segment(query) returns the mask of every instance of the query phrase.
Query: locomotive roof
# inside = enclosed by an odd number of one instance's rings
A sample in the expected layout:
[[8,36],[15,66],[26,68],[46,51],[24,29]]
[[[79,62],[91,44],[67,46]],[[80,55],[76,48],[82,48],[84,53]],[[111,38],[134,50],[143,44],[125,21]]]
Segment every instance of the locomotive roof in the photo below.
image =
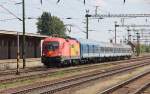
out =
[[80,43],[84,44],[95,45],[99,45],[103,47],[114,47],[121,48],[119,47],[124,48],[132,48],[128,45],[124,44],[116,44],[112,43],[102,42],[92,40],[86,39],[77,39]]

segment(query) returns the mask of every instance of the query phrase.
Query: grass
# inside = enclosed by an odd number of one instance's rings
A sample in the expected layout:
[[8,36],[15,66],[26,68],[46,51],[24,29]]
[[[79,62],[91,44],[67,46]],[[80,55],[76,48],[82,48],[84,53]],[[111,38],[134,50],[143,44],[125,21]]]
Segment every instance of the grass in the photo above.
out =
[[116,65],[117,64],[111,64],[108,63],[104,64],[100,64],[96,66],[94,67],[96,68],[88,69],[89,68],[85,69],[84,68],[82,69],[83,68],[79,69],[81,68],[77,69],[71,69],[59,71],[49,74],[48,75],[47,77],[36,78],[34,77],[30,79],[24,80],[17,80],[14,82],[3,84],[3,83],[1,84],[0,82],[0,90],[4,90],[5,89],[18,87],[32,84],[37,82],[48,81],[54,80],[56,79],[60,79],[62,78],[71,76],[80,74],[96,70],[101,69],[101,70],[105,69],[110,68]]

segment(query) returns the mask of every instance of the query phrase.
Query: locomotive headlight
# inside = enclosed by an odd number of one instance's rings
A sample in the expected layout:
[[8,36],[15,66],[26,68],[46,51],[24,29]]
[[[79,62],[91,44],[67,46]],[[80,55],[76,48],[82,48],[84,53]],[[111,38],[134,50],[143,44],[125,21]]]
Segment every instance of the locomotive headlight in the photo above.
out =
[[45,56],[45,53],[41,54],[44,56]]

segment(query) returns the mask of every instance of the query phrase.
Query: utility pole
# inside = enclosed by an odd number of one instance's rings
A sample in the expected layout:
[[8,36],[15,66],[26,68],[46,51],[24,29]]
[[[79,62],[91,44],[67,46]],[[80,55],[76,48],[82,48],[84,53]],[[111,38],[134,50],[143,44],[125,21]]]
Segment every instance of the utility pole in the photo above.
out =
[[20,49],[19,42],[19,32],[17,32],[17,66],[16,75],[19,75],[20,74],[19,69],[19,64],[20,54],[19,47]]
[[91,17],[91,15],[89,15],[89,10],[86,10],[86,16],[85,14],[86,20],[86,39],[88,39],[89,26],[89,17]]
[[116,28],[118,25],[117,26],[117,21],[113,22],[115,23],[115,45],[117,43],[117,39]]
[[23,29],[23,33],[22,44],[23,42],[22,47],[22,52],[23,64],[23,68],[27,67],[26,66],[26,55],[25,51],[26,51],[25,38],[25,0],[22,0],[22,17],[23,21],[22,19]]
[[131,37],[130,33],[131,29],[130,31],[129,26],[127,30],[128,36],[128,42],[131,41]]
[[136,48],[137,52],[137,56],[141,55],[140,54],[140,36],[138,32],[136,33],[137,35],[137,50]]
[[98,9],[99,6],[96,6],[95,11],[95,15],[97,15]]

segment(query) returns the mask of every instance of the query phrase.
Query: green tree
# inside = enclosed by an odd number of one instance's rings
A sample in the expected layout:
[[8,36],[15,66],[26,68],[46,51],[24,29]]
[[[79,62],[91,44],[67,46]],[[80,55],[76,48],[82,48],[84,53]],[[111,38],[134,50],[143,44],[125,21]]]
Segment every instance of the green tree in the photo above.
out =
[[150,51],[150,46],[147,46],[143,44],[141,44],[140,47],[140,52],[143,53],[149,53]]
[[64,21],[61,21],[58,17],[54,16],[51,16],[51,14],[47,12],[43,12],[43,15],[42,13],[41,17],[38,18],[37,26],[38,30],[38,33],[45,35],[55,36],[53,35],[55,35],[59,37],[66,37],[66,32],[65,34],[66,30],[65,26],[63,22]]
[[146,46],[145,51],[146,52],[148,52],[149,54],[150,50],[150,46]]

